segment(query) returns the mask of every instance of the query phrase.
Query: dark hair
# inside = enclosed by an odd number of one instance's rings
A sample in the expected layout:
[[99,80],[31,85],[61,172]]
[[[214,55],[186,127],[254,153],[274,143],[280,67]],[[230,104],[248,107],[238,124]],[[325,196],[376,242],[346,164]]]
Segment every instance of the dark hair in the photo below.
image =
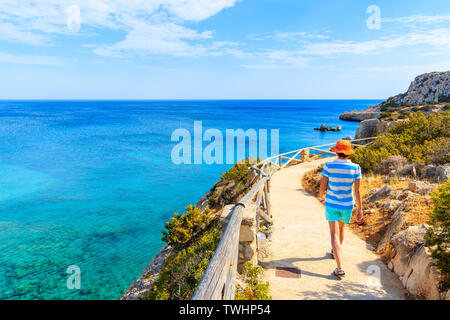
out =
[[351,157],[350,156],[343,153],[336,153],[338,157],[347,159],[347,158]]

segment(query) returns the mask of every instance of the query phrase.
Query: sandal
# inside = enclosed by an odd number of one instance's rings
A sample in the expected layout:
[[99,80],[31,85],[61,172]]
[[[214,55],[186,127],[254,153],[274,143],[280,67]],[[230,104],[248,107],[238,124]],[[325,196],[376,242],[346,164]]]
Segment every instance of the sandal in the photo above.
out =
[[336,277],[341,278],[345,277],[345,273],[343,269],[341,268],[336,268],[333,272],[333,273]]

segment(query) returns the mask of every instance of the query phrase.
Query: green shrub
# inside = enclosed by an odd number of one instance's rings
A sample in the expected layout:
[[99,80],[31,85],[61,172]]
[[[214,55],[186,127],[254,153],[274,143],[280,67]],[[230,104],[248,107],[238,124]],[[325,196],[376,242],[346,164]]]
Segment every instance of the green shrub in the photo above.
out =
[[242,276],[244,277],[244,281],[246,285],[242,290],[236,292],[235,299],[238,300],[271,300],[272,298],[269,294],[269,282],[263,283],[260,282],[262,272],[262,268],[259,266],[252,266],[251,262],[246,262],[243,267]]
[[189,205],[191,206],[186,207],[186,212],[181,215],[177,213],[164,225],[167,231],[163,231],[163,241],[171,245],[182,245],[186,244],[196,235],[207,227],[211,222],[213,218],[210,209],[206,208],[202,213],[196,206]]
[[446,282],[447,288],[450,284],[450,180],[446,183],[441,185],[438,190],[437,190],[432,193],[434,208],[430,215],[431,220],[430,222],[432,226],[427,232],[425,239],[425,244],[431,248],[431,255],[439,269],[441,270]]
[[[450,110],[444,112],[427,116],[420,112],[410,115],[409,120],[398,124],[385,133],[376,138],[374,143],[364,148],[358,148],[352,158],[353,161],[359,164],[364,171],[370,171],[376,168],[383,160],[392,155],[402,155],[409,161],[414,162],[433,163],[433,155],[438,153],[445,155],[449,153],[448,147],[450,139]],[[446,150],[442,149],[447,146]]]
[[247,181],[248,177],[248,168],[252,166],[253,165],[255,161],[251,161],[248,157],[243,160],[237,162],[226,172],[221,174],[221,179],[227,181],[233,181],[237,183],[241,182],[245,183]]
[[220,228],[217,222],[213,222],[202,234],[192,239],[188,246],[169,256],[159,274],[159,279],[155,282],[146,299],[155,300],[186,300],[191,298],[197,287],[209,263],[220,240],[221,234]]

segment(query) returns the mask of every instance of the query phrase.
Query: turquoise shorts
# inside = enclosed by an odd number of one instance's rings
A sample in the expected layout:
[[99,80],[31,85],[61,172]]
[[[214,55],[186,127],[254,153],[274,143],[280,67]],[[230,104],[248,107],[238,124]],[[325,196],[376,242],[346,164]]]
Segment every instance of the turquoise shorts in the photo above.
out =
[[327,206],[325,206],[326,210],[325,209],[326,217],[327,221],[341,221],[344,223],[350,223],[351,218],[352,214],[352,209],[337,209]]

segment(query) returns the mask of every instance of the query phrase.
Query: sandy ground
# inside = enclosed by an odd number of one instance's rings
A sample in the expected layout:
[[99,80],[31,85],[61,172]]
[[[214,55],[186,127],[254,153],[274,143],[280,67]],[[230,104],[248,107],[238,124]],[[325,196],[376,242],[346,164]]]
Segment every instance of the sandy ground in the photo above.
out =
[[[289,300],[304,299],[405,299],[405,292],[399,280],[374,253],[366,248],[366,243],[351,232],[347,230],[343,248],[343,267],[347,275],[342,281],[331,274],[336,267],[335,261],[331,257],[330,250],[331,246],[328,225],[325,219],[325,213],[324,206],[302,188],[300,181],[302,174],[331,159],[323,159],[290,167],[275,173],[271,180],[271,189],[270,196],[274,221],[272,238],[270,248],[272,253],[270,258],[261,263],[264,268],[264,280],[269,281],[271,294],[274,299],[285,299]],[[298,267],[301,271],[301,278],[289,278],[276,276],[276,267]]]

